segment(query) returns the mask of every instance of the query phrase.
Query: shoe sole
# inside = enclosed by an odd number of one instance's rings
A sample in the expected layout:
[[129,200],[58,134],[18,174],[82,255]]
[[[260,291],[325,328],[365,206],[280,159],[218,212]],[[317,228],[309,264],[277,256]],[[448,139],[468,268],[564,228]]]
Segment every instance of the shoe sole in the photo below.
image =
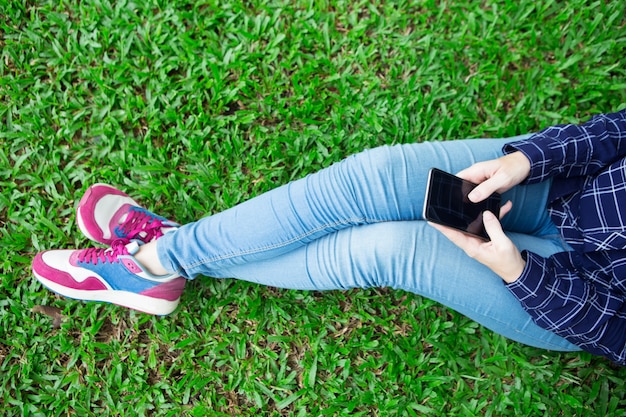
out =
[[68,288],[60,285],[41,276],[35,270],[33,273],[39,282],[52,291],[63,296],[79,300],[88,301],[97,301],[110,303],[149,314],[162,316],[172,313],[178,305],[180,300],[170,301],[146,296],[131,292],[115,290],[80,290]]

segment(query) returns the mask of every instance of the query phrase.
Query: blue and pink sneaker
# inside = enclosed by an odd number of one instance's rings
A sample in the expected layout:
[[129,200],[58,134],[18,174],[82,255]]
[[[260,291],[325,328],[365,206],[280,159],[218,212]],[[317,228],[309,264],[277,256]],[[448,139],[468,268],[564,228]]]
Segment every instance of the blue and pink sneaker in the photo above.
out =
[[52,291],[67,297],[89,301],[99,301],[112,303],[151,314],[166,315],[174,311],[178,304],[185,285],[186,280],[177,274],[157,276],[151,274],[132,256],[138,249],[139,245],[136,241],[126,242],[122,239],[113,242],[111,248],[94,248],[79,250],[52,250],[39,253],[33,260],[32,267],[35,277],[45,286]]
[[103,244],[111,244],[110,248],[94,248],[78,250],[52,250],[39,253],[33,260],[32,267],[34,275],[44,286],[61,295],[80,300],[109,302],[151,314],[164,315],[171,313],[177,306],[184,288],[186,279],[177,274],[158,276],[150,274],[133,256],[138,250],[140,245],[151,241],[170,231],[175,230],[179,225],[153,213],[140,206],[126,194],[108,185],[96,184],[88,189],[79,204],[77,211],[79,228],[89,238]]
[[165,233],[176,229],[180,225],[161,216],[155,214],[142,207],[133,199],[125,193],[111,186],[104,184],[95,184],[88,188],[78,204],[76,215],[79,228],[84,235],[90,239],[97,242],[110,245],[115,239],[138,239],[145,243],[160,237]]

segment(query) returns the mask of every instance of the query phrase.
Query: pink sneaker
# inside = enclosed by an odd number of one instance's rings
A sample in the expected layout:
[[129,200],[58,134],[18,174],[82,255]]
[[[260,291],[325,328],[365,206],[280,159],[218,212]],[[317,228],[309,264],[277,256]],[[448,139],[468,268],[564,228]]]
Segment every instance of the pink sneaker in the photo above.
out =
[[187,280],[177,274],[158,276],[151,275],[133,256],[138,250],[138,242],[127,243],[123,240],[116,240],[109,249],[95,248],[80,250],[53,250],[38,253],[32,262],[32,269],[35,276],[41,283],[52,291],[67,297],[83,300],[108,302],[154,315],[166,315],[172,312],[178,305]]
[[138,203],[125,193],[109,185],[103,184],[95,184],[88,188],[78,204],[77,213],[77,219],[78,227],[85,236],[94,241],[109,245],[118,239],[138,239],[145,243],[155,239],[172,230],[176,229],[180,225],[161,216],[155,214],[142,207]]

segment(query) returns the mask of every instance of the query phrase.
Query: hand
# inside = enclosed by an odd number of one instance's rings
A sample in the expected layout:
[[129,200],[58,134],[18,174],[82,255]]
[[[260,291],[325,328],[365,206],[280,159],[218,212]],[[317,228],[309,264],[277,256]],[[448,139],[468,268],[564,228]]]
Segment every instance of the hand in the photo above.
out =
[[[509,238],[505,235],[499,222],[495,215],[488,211],[483,212],[483,221],[485,229],[491,240],[487,242],[478,238],[451,228],[432,223],[430,224],[463,250],[467,255],[485,265],[502,278],[506,283],[511,283],[517,280],[522,273],[525,267],[525,262],[520,252]],[[509,201],[503,208],[510,204]]]
[[530,172],[530,162],[526,156],[518,151],[496,159],[477,163],[457,173],[457,176],[478,184],[468,195],[471,202],[478,202],[483,200],[496,191],[501,193],[520,183],[527,178]]

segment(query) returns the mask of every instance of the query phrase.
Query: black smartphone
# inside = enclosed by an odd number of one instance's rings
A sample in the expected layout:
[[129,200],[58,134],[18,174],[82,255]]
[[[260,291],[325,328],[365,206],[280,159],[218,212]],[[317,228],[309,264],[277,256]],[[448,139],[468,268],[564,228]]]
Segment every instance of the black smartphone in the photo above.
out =
[[485,200],[478,203],[471,202],[467,197],[470,191],[478,185],[436,168],[432,168],[429,173],[423,213],[425,219],[431,222],[451,227],[466,233],[474,235],[486,240],[489,240],[482,221],[482,213],[487,210],[498,216],[500,211],[501,197],[497,192],[493,194]]

